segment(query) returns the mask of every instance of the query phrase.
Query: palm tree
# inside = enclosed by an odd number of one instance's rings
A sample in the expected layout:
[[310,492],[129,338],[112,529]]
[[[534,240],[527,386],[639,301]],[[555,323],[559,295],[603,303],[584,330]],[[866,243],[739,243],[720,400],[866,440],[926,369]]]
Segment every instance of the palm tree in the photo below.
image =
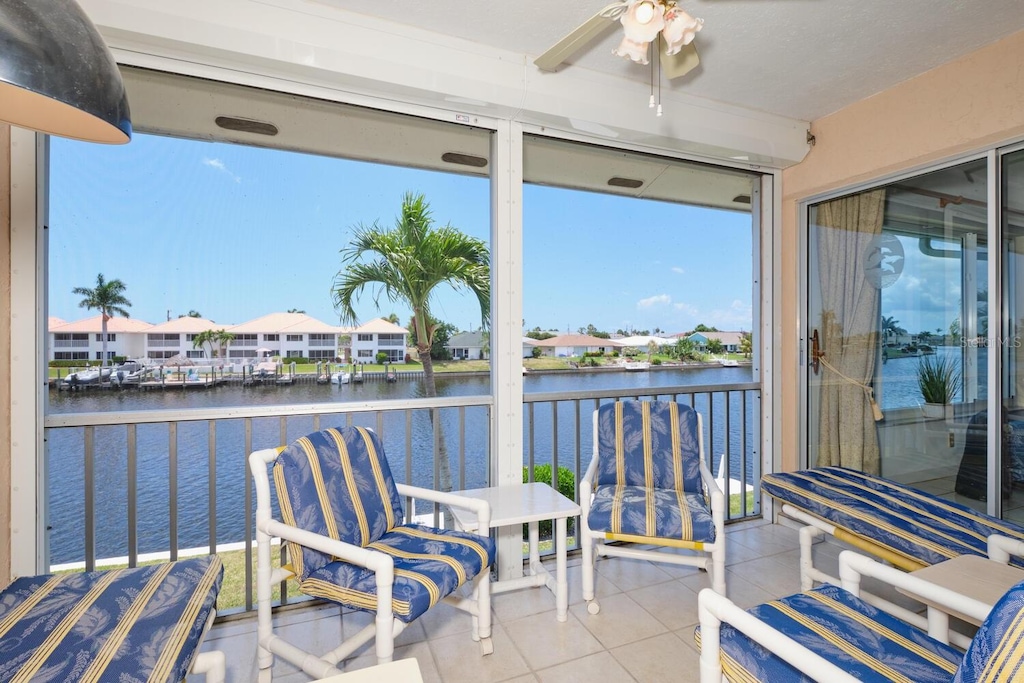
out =
[[213,346],[216,340],[216,331],[209,329],[193,335],[193,348],[199,348],[204,345],[208,345],[210,349],[210,357],[213,358]]
[[[374,301],[382,294],[392,303],[400,302],[411,308],[418,353],[423,366],[426,397],[436,397],[437,393],[430,351],[437,326],[431,323],[430,306],[438,286],[445,284],[457,290],[468,289],[478,300],[484,325],[488,323],[490,298],[489,248],[482,240],[467,235],[450,225],[435,227],[427,201],[422,194],[405,193],[400,212],[392,228],[386,229],[377,222],[370,226],[359,225],[355,229],[351,244],[341,251],[343,267],[335,277],[332,289],[333,302],[344,324],[355,324],[357,320],[354,304],[365,287],[375,284]],[[451,490],[451,474],[442,436],[438,434],[441,486],[443,490]]]
[[228,332],[223,328],[216,331],[214,339],[218,344],[222,353],[221,357],[225,358],[227,354],[227,346],[234,340],[235,336],[233,333]]
[[73,289],[71,293],[85,297],[78,306],[89,309],[99,309],[101,314],[102,366],[107,366],[107,322],[112,314],[118,314],[126,318],[130,317],[126,307],[130,307],[131,303],[124,295],[127,286],[120,280],[116,279],[106,281],[102,273],[98,274],[95,288],[77,287]]

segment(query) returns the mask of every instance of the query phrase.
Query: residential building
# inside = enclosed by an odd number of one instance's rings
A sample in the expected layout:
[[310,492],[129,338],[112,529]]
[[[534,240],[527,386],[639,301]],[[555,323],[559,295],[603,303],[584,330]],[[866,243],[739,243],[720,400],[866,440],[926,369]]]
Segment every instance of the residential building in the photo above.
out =
[[234,336],[228,348],[228,359],[235,360],[254,358],[261,356],[279,356],[283,358],[307,358],[313,360],[332,360],[342,355],[339,340],[347,328],[329,325],[304,313],[272,313],[232,327],[227,330]]
[[[48,327],[48,337],[51,360],[102,360],[103,337],[101,316],[97,315],[86,319]],[[135,358],[145,357],[145,333],[154,326],[149,323],[136,319],[113,316],[107,319],[107,361],[116,357]]]
[[464,332],[453,335],[445,345],[454,360],[483,360],[488,358],[488,352],[489,348],[487,335],[481,331]]
[[145,358],[156,361],[177,357],[197,360],[210,360],[211,349],[209,345],[195,345],[195,339],[198,334],[210,330],[224,329],[226,327],[206,319],[188,316],[184,316],[151,326],[145,333]]
[[607,353],[622,348],[622,344],[616,341],[580,334],[565,334],[542,340],[535,340],[534,346],[540,348],[544,356],[567,357],[580,357],[587,353]]
[[692,342],[697,349],[702,352],[706,351],[709,340],[718,340],[722,345],[723,351],[729,353],[739,353],[743,332],[734,331],[726,332],[713,332],[706,331],[702,332],[695,332],[685,337]]
[[377,353],[386,353],[388,363],[406,363],[408,330],[382,318],[376,318],[347,331],[351,338],[350,346],[352,363],[369,364],[376,363]]

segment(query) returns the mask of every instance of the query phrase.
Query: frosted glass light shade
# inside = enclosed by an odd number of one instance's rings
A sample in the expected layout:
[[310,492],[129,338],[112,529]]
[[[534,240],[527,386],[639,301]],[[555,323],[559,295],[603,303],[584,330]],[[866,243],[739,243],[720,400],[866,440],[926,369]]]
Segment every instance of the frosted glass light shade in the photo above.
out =
[[132,133],[128,100],[116,62],[95,27],[74,0],[3,0],[0,4],[0,121],[45,133],[87,141],[116,144],[129,142]]

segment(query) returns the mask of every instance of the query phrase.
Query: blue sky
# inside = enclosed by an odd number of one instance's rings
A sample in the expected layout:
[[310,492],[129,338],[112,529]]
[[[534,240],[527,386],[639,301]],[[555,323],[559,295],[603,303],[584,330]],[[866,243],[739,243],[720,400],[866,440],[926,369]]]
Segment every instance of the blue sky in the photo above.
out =
[[[49,314],[71,321],[96,314],[79,307],[73,287],[94,285],[98,272],[126,283],[132,317],[155,323],[195,310],[220,324],[236,324],[268,313],[296,308],[331,324],[338,323],[329,292],[353,227],[361,223],[392,226],[405,191],[424,193],[438,224],[448,223],[489,243],[490,197],[486,179],[240,146],[137,134],[128,146],[93,145],[52,137],[51,143]],[[751,228],[750,215],[530,185],[524,189],[524,328],[572,330],[592,324],[601,330],[638,329],[688,330],[700,323],[731,330],[751,328]],[[479,325],[480,313],[472,296],[444,288],[434,305],[434,315],[465,330]],[[365,292],[357,309],[361,321],[395,312],[407,323],[409,309],[383,301],[376,310],[371,290]]]

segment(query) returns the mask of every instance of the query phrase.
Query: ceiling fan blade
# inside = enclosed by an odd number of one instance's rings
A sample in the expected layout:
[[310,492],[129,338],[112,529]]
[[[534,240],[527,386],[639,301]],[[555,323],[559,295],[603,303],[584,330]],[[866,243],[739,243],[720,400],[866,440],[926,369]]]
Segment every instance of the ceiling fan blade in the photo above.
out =
[[662,71],[665,77],[670,80],[682,76],[686,74],[699,65],[699,56],[696,49],[695,43],[691,43],[683,47],[677,54],[669,56],[662,52],[661,55],[661,65]]
[[626,3],[621,1],[609,4],[584,23],[568,34],[544,53],[534,60],[535,66],[544,71],[553,71],[578,51],[607,31],[614,23],[611,19],[617,17]]

